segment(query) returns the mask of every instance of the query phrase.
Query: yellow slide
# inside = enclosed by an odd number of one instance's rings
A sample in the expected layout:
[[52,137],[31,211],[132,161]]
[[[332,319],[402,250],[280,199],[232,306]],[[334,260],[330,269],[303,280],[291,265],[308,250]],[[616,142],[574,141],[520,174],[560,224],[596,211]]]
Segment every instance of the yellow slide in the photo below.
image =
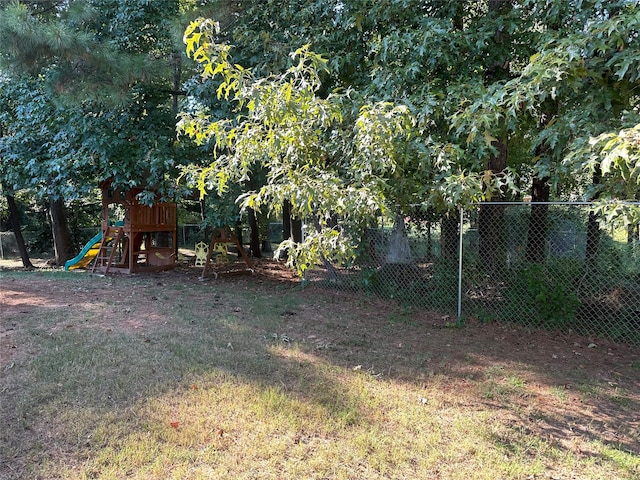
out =
[[[90,239],[77,256],[65,263],[65,270],[72,270],[87,267],[98,254],[102,240],[102,232],[100,232]],[[124,222],[118,222],[115,226],[121,226]],[[112,240],[112,237],[109,237],[105,240],[108,242]]]

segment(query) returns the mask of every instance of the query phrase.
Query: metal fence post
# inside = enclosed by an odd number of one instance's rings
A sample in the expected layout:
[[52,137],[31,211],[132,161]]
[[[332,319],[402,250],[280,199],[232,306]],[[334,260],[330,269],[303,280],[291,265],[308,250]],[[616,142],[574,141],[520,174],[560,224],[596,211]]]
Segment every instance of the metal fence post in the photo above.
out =
[[458,324],[462,324],[462,282],[463,260],[463,234],[464,214],[464,210],[461,205],[460,209],[459,240],[459,251],[458,274],[458,297],[457,314],[457,318]]

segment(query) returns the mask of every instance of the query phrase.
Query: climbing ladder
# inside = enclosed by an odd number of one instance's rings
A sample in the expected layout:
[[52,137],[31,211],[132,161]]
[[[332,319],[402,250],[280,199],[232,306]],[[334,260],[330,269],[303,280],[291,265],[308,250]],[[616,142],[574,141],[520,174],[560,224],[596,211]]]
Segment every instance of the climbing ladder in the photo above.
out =
[[104,269],[105,274],[109,272],[116,254],[118,246],[124,234],[124,228],[121,226],[108,226],[103,232],[102,238],[98,253],[94,262],[92,269],[92,273],[95,273],[96,269]]

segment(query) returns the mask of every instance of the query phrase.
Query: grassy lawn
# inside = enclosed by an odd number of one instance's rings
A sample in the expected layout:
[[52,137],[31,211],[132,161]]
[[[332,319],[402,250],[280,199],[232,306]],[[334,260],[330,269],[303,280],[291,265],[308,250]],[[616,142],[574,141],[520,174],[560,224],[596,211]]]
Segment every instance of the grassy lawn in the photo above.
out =
[[398,308],[367,298],[352,297],[310,286],[305,289],[257,275],[198,281],[198,272],[172,272],[143,276],[95,276],[81,272],[0,270],[0,479],[503,479],[640,479],[640,352],[629,347],[567,335],[519,330],[512,326],[471,323],[463,328],[447,328],[448,320],[431,313]]

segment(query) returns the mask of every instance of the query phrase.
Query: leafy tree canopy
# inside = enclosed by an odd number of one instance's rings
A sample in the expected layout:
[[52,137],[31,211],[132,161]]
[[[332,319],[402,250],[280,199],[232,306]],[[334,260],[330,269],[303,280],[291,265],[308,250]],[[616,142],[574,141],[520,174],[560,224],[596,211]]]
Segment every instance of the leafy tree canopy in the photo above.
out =
[[[194,176],[202,193],[213,187],[221,194],[232,184],[248,181],[255,170],[264,167],[268,171],[266,184],[257,191],[249,191],[238,199],[244,207],[273,209],[277,212],[285,199],[291,203],[294,214],[300,218],[315,218],[317,231],[309,232],[303,245],[288,244],[291,262],[302,272],[321,255],[343,262],[354,255],[354,241],[377,213],[428,198],[441,205],[454,205],[464,198],[482,198],[483,187],[496,187],[493,176],[470,174],[460,169],[454,159],[462,152],[454,145],[437,143],[422,134],[422,126],[407,106],[380,101],[367,103],[356,91],[338,92],[323,96],[318,94],[322,87],[321,75],[329,73],[326,59],[304,47],[291,54],[293,65],[283,73],[257,79],[252,72],[232,62],[228,45],[215,43],[217,24],[203,19],[193,23],[186,32],[187,53],[202,65],[204,79],[218,78],[217,97],[234,103],[235,117],[214,119],[207,110],[183,115],[178,129],[200,143],[211,143],[216,161],[201,169],[191,169],[187,174]],[[339,227],[334,224],[336,215],[341,219]]]
[[169,179],[176,164],[198,153],[193,147],[175,143],[175,117],[178,97],[182,94],[183,54],[178,46],[182,20],[194,3],[175,0],[144,2],[125,0],[14,1],[0,8],[0,71],[4,72],[0,94],[3,98],[3,137],[0,141],[5,162],[1,174],[8,184],[16,188],[37,188],[40,194],[72,198],[79,196],[105,178],[112,178],[117,185],[128,187],[143,184],[165,188],[165,194],[173,196]]
[[[317,216],[321,228],[312,233],[298,260],[301,270],[322,252],[328,256],[330,244],[347,259],[353,252],[350,232],[357,231],[376,211],[406,211],[407,206],[420,201],[442,211],[485,198],[497,191],[519,193],[523,171],[549,182],[556,196],[573,193],[590,198],[596,190],[608,198],[636,195],[637,186],[608,160],[599,142],[590,139],[637,126],[638,1],[568,1],[388,1],[346,0],[338,2],[243,2],[235,22],[218,31],[213,21],[198,20],[186,32],[187,53],[202,66],[201,86],[209,86],[209,102],[197,102],[181,119],[180,130],[213,150],[214,161],[195,170],[201,190],[224,190],[230,182],[245,182],[256,169],[268,169],[264,187],[246,192],[239,200],[246,207],[278,209],[280,200],[291,199],[299,216]],[[506,139],[510,153],[505,171],[495,171],[489,160],[498,153],[499,139]],[[590,172],[601,167],[604,180],[592,185]],[[340,216],[340,228],[331,220]],[[212,105],[225,106],[215,112]]]

